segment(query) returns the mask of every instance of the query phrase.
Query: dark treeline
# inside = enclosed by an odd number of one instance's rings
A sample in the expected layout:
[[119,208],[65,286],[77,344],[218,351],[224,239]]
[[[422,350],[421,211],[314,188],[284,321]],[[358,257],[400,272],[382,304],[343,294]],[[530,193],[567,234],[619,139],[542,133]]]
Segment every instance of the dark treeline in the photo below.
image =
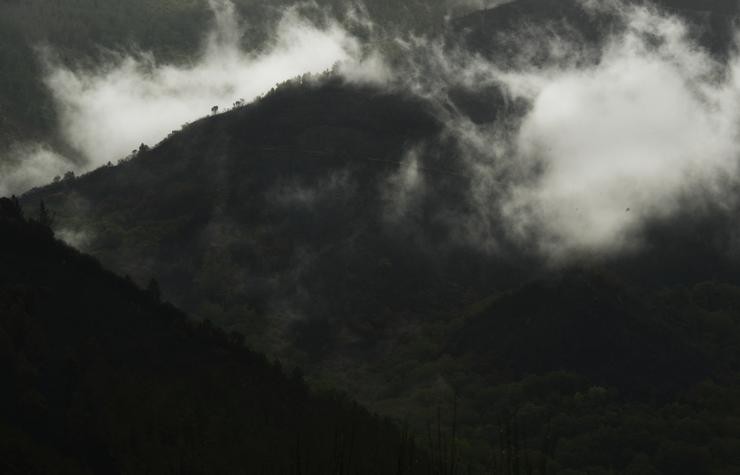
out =
[[96,260],[55,241],[49,228],[37,220],[24,220],[16,201],[0,199],[0,380],[0,472],[7,474],[140,473],[369,474],[428,474],[432,470],[424,452],[407,433],[386,420],[376,417],[338,393],[310,391],[297,370],[287,376],[279,365],[244,348],[238,334],[227,334],[207,322],[196,324],[169,304],[160,302],[155,293],[140,290],[130,281],[103,270]]

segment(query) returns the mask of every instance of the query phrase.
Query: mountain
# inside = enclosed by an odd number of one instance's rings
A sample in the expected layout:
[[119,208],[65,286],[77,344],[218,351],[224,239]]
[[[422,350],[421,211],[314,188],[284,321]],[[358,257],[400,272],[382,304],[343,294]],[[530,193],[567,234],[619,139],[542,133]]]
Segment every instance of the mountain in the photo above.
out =
[[16,201],[0,198],[0,371],[3,383],[0,416],[0,472],[8,474],[57,473],[286,473],[429,473],[428,459],[408,435],[389,421],[375,417],[340,393],[309,391],[297,369],[288,377],[279,365],[243,347],[240,335],[224,333],[207,322],[195,323],[170,304],[161,302],[154,283],[146,291],[103,269],[97,261],[54,239],[48,227],[37,221],[24,219]]
[[692,29],[691,34],[698,44],[718,55],[728,55],[734,43],[734,33],[737,21],[738,5],[734,0],[701,1],[691,0],[626,1],[593,8],[583,8],[584,3],[578,0],[516,0],[484,10],[473,12],[454,19],[452,23],[453,37],[462,37],[468,49],[496,59],[500,65],[520,61],[522,51],[531,52],[523,58],[529,64],[546,62],[551,51],[546,42],[554,38],[570,41],[578,47],[573,57],[588,61],[598,61],[602,46],[616,33],[625,28],[623,13],[626,8],[637,5],[645,5],[652,9],[658,8],[685,21]]
[[[29,214],[43,201],[56,215],[56,232],[101,259],[102,263],[143,284],[156,277],[166,298],[223,329],[244,333],[248,345],[304,368],[313,386],[341,387],[375,410],[407,420],[418,434],[442,411],[442,426],[457,432],[461,452],[483,465],[493,451],[518,452],[541,471],[607,473],[610,469],[644,474],[648,468],[666,473],[703,473],[702,469],[734,467],[734,431],[722,429],[726,417],[735,417],[740,333],[738,260],[728,254],[736,211],[721,207],[696,214],[690,205],[673,217],[655,221],[645,231],[646,245],[636,252],[573,262],[564,268],[550,267],[536,253],[514,241],[502,241],[505,252],[487,253],[455,241],[457,230],[439,217],[468,211],[466,192],[472,181],[453,146],[439,138],[437,109],[410,95],[328,78],[287,83],[253,104],[195,122],[151,149],[146,146],[128,160],[27,193],[21,201]],[[430,192],[401,216],[394,184],[418,148],[426,150],[415,167]],[[711,427],[704,434],[724,434],[687,439],[675,425]],[[494,467],[514,462],[495,459]]]
[[678,389],[701,381],[712,375],[710,356],[693,337],[680,329],[680,323],[664,313],[665,302],[656,303],[637,294],[617,279],[595,273],[572,271],[548,279],[531,282],[514,291],[498,296],[470,318],[459,332],[455,344],[458,353],[471,354],[479,371],[485,374],[506,373],[520,378],[525,375],[547,373],[564,369],[583,375],[600,384],[610,387],[619,387],[625,393],[645,391],[672,394]]
[[[740,210],[734,200],[703,200],[701,191],[672,197],[671,210],[643,223],[639,245],[616,254],[593,252],[554,264],[533,242],[514,233],[494,201],[501,195],[474,195],[488,176],[475,175],[475,159],[458,139],[472,128],[519,115],[522,104],[507,102],[501,88],[443,88],[443,101],[395,88],[355,84],[330,74],[287,82],[253,103],[194,122],[152,147],[143,144],[133,156],[77,178],[71,177],[24,194],[20,202],[29,215],[43,203],[54,214],[56,235],[98,258],[107,267],[143,285],[155,277],[164,296],[195,318],[244,335],[249,346],[304,369],[312,387],[340,387],[374,410],[403,419],[438,448],[431,426],[446,428],[460,453],[495,473],[734,473],[739,466],[740,350],[740,278],[735,219]],[[486,35],[499,27],[564,32],[597,51],[617,19],[612,13],[588,19],[575,1],[520,0],[458,19],[451,34],[463,36],[469,49],[484,56],[519,57]],[[704,11],[682,7],[674,10],[702,25]],[[451,109],[463,115],[460,130],[449,123]],[[733,17],[719,8],[708,16],[725,21]],[[638,213],[626,203],[618,212]]]
[[[359,348],[385,334],[394,334],[395,314],[420,315],[452,308],[465,292],[476,292],[476,283],[504,282],[514,272],[504,263],[494,269],[479,261],[476,253],[460,246],[437,254],[435,249],[449,240],[449,230],[421,209],[415,218],[426,232],[412,235],[414,228],[393,224],[396,202],[386,185],[405,163],[407,150],[437,135],[441,127],[428,105],[411,96],[344,84],[341,80],[330,79],[312,84],[289,83],[256,103],[196,123],[150,150],[143,148],[135,159],[25,194],[23,201],[33,207],[42,199],[59,215],[59,233],[75,236],[106,265],[141,281],[157,276],[167,297],[196,315],[253,334],[268,314],[283,320],[280,337],[301,340],[296,344],[309,357],[318,357],[335,345]],[[440,158],[423,166],[422,172],[433,178],[440,192],[461,193],[467,179],[458,164]],[[275,342],[267,342],[265,349],[275,350]],[[430,212],[439,204],[429,203]],[[452,201],[449,206],[466,206]]]
[[[43,80],[49,69],[49,60],[76,69],[95,70],[120,58],[121,54],[144,52],[151,53],[157,63],[181,65],[190,62],[196,56],[205,37],[212,30],[213,13],[208,5],[218,5],[222,0],[151,1],[131,0],[124,3],[112,0],[70,0],[62,2],[1,0],[0,8],[0,97],[0,160],[4,160],[13,143],[41,141],[73,156],[75,152],[58,132],[60,117],[52,96]],[[390,30],[400,28],[422,32],[439,30],[448,9],[446,1],[413,1],[398,5],[392,2],[364,1],[367,18]],[[259,51],[272,39],[272,33],[284,10],[299,3],[291,0],[274,1],[269,3],[252,0],[234,0],[238,13],[249,22],[241,33],[244,50],[254,53]],[[320,0],[314,9],[306,8],[308,14],[321,19],[322,11],[342,19],[350,8],[345,2],[334,0]]]

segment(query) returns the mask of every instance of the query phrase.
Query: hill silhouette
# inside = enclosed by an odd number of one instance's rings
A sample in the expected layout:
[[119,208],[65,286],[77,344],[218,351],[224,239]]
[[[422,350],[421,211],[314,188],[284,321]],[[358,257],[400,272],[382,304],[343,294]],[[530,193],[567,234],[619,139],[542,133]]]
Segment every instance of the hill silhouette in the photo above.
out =
[[37,221],[24,219],[16,201],[0,198],[0,363],[3,385],[0,416],[0,471],[9,474],[56,473],[268,473],[427,473],[429,463],[407,434],[389,421],[374,416],[338,392],[315,393],[308,388],[297,370],[287,377],[280,365],[243,347],[240,335],[226,333],[207,322],[195,323],[170,304],[159,301],[155,291],[138,289],[132,282],[104,270],[97,261],[55,240],[47,226]]

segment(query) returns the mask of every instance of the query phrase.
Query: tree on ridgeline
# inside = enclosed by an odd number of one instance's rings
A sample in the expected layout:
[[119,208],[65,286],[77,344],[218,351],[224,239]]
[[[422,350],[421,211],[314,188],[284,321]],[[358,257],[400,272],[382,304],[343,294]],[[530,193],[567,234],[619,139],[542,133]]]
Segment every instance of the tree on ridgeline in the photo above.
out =
[[152,299],[158,302],[161,301],[161,291],[159,283],[156,279],[152,278],[149,282],[146,289],[147,293],[152,297]]
[[38,222],[43,226],[47,228],[52,229],[55,223],[55,215],[48,209],[43,200],[39,204],[38,218]]

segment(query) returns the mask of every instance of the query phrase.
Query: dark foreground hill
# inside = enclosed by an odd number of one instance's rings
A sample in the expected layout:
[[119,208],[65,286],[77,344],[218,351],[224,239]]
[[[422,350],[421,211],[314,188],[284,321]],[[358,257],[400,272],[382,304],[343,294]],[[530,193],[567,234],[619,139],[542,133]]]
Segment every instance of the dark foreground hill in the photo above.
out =
[[47,226],[23,218],[15,201],[0,198],[0,380],[0,472],[5,474],[142,473],[261,473],[268,474],[387,473],[429,473],[424,455],[403,432],[387,421],[374,416],[341,395],[328,392],[320,395],[310,392],[297,371],[288,378],[277,364],[244,348],[238,335],[228,335],[207,323],[195,324],[169,304],[161,303],[155,285],[143,292],[131,282],[102,269],[96,260],[54,240]]

